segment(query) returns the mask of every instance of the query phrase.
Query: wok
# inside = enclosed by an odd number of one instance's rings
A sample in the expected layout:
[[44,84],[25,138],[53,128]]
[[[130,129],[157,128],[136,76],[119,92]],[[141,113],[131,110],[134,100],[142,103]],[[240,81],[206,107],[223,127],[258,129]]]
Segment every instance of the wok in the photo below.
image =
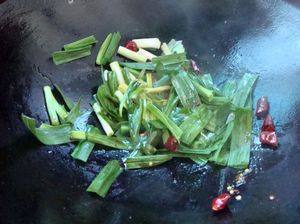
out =
[[[300,150],[299,146],[300,132],[300,118],[298,114],[300,107],[300,4],[296,1],[267,1],[211,0],[165,1],[77,0],[28,1],[14,0],[7,0],[0,5],[0,129],[0,223],[26,224],[35,223],[222,223],[299,223],[300,213]],[[281,146],[275,151],[254,146],[251,155],[251,166],[253,171],[247,180],[247,184],[241,187],[242,201],[233,200],[227,211],[217,215],[211,212],[210,205],[212,198],[225,189],[227,184],[234,179],[237,171],[227,168],[207,166],[202,167],[187,160],[173,160],[156,168],[124,172],[112,187],[107,197],[102,199],[85,191],[92,179],[111,158],[121,158],[124,153],[119,151],[104,151],[102,146],[97,146],[86,164],[75,161],[69,155],[75,145],[69,144],[58,146],[44,146],[35,139],[23,125],[19,117],[22,112],[41,121],[47,121],[42,89],[44,85],[58,84],[74,102],[82,96],[83,107],[88,109],[92,94],[100,83],[99,69],[94,64],[97,49],[93,50],[93,56],[55,67],[50,58],[52,52],[59,49],[64,44],[94,33],[101,42],[107,33],[114,31],[121,31],[123,44],[127,40],[138,37],[157,37],[167,42],[170,38],[182,39],[190,57],[197,61],[203,70],[212,74],[215,81],[221,83],[230,78],[238,79],[245,71],[260,75],[254,93],[254,103],[261,95],[268,95],[271,106],[271,113],[274,118]],[[259,131],[261,121],[254,121],[254,130]],[[276,200],[270,200],[269,195],[274,195]]]

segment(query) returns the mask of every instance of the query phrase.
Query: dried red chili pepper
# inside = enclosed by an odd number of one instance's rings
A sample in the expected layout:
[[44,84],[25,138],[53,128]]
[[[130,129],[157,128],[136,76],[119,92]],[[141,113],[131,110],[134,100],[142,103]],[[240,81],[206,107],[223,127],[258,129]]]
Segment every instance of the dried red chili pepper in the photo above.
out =
[[268,114],[269,110],[269,105],[268,98],[266,96],[262,96],[257,102],[256,112],[256,116],[259,118],[263,118]]
[[128,41],[125,46],[127,49],[137,52],[138,51],[138,47],[136,43],[133,41]]
[[165,144],[164,145],[165,148],[171,151],[173,151],[173,152],[177,150],[178,144],[179,146],[177,139],[175,137],[171,136],[169,136]]
[[262,145],[271,147],[272,148],[277,148],[278,144],[278,140],[277,136],[275,132],[263,131],[260,134],[260,141]]
[[199,67],[195,61],[191,59],[190,62],[191,66],[195,72],[200,73],[201,71]]
[[217,197],[213,199],[211,206],[212,206],[212,210],[218,212],[216,211],[220,211],[227,207],[228,202],[231,197],[231,195],[227,193],[224,193],[222,194]]
[[265,117],[261,130],[262,131],[275,132],[275,127],[271,116],[269,114]]

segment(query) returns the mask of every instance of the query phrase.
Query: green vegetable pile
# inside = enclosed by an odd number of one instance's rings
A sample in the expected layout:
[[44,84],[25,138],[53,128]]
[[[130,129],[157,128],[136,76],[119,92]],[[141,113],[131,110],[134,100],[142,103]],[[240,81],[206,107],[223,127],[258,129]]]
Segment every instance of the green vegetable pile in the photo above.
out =
[[[229,80],[221,86],[214,85],[211,74],[201,74],[193,69],[181,41],[172,40],[168,43],[161,44],[157,38],[141,39],[136,41],[139,52],[134,52],[118,45],[122,36],[117,32],[108,35],[101,46],[95,63],[101,66],[102,83],[93,97],[91,106],[99,121],[99,127],[88,125],[83,129],[78,129],[76,123],[82,115],[80,108],[80,100],[74,104],[62,91],[58,86],[54,86],[64,102],[60,104],[54,95],[50,86],[44,86],[45,102],[51,124],[42,124],[37,128],[35,120],[23,114],[22,119],[26,126],[39,141],[46,145],[64,144],[71,142],[76,144],[71,156],[86,163],[95,145],[99,144],[114,149],[128,150],[128,156],[124,158],[122,163],[116,160],[109,161],[86,190],[95,193],[104,198],[111,185],[124,170],[153,167],[166,162],[175,157],[189,158],[196,163],[203,165],[208,162],[239,169],[247,167],[249,163],[252,126],[252,88],[258,76],[250,74],[244,74],[240,81]],[[53,52],[53,60],[55,64],[62,64],[91,54],[92,45],[98,43],[93,35],[70,44],[64,45],[64,51]],[[136,62],[120,60],[116,61],[116,53],[136,61]],[[157,48],[161,46],[162,54]],[[142,47],[150,49],[146,51]]]

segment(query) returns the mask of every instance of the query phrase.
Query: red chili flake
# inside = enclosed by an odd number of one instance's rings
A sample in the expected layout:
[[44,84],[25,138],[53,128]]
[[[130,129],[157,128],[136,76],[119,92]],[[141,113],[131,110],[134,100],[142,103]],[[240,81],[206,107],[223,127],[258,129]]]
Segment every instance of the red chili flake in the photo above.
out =
[[228,202],[231,197],[231,195],[227,193],[224,193],[222,194],[217,197],[213,199],[211,206],[212,206],[212,210],[217,212],[222,210],[227,207]]
[[275,132],[275,127],[271,116],[269,114],[265,117],[261,130],[262,131]]
[[271,147],[272,148],[277,148],[278,144],[278,140],[277,136],[275,132],[263,131],[260,134],[260,141],[262,145]]
[[169,136],[165,144],[164,145],[165,148],[169,150],[174,152],[176,151],[178,146],[178,142],[176,138],[172,136]]
[[268,114],[269,110],[269,105],[268,98],[266,96],[262,96],[257,102],[256,112],[256,116],[259,118],[263,118]]
[[200,73],[201,71],[199,67],[195,61],[194,60],[190,60],[190,63],[193,69],[196,73]]
[[136,43],[133,41],[128,41],[125,46],[127,49],[137,52],[138,51],[138,47]]

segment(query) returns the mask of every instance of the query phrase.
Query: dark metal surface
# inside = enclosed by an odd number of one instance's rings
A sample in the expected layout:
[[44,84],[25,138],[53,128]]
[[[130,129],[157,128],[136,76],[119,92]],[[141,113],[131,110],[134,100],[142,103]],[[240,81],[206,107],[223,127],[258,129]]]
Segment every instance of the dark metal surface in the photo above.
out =
[[[185,1],[146,1],[136,0],[124,1],[68,0],[16,1],[10,0],[0,4],[0,132],[0,223],[46,223],[216,223],[299,223],[300,213],[300,163],[299,130],[300,120],[298,113],[300,106],[300,4],[296,1],[239,1],[235,0]],[[236,172],[229,169],[217,169],[209,166],[201,167],[188,161],[176,160],[154,169],[125,172],[113,186],[107,198],[101,199],[84,191],[95,175],[109,159],[122,157],[123,152],[103,151],[99,145],[86,164],[74,161],[69,154],[74,145],[51,147],[42,146],[25,128],[19,119],[22,112],[43,121],[48,121],[43,101],[42,85],[50,84],[50,79],[61,86],[68,96],[76,101],[81,95],[86,109],[92,94],[99,82],[99,71],[94,65],[96,48],[93,52],[93,56],[64,65],[54,66],[49,57],[52,52],[59,49],[64,44],[93,33],[102,41],[106,34],[118,30],[122,33],[123,41],[136,37],[159,37],[166,42],[171,38],[182,39],[190,56],[200,63],[204,70],[212,73],[215,79],[219,82],[231,77],[238,78],[241,73],[246,71],[259,74],[260,78],[254,93],[255,102],[260,95],[267,95],[271,103],[271,113],[275,119],[280,139],[280,146],[278,150],[260,149],[255,138],[250,165],[254,170],[242,190],[243,201],[232,201],[229,211],[219,215],[212,214],[210,210],[210,200],[226,187],[226,183],[232,180]],[[268,200],[270,193],[277,198],[273,201]],[[254,126],[257,132],[261,123],[257,122]]]

